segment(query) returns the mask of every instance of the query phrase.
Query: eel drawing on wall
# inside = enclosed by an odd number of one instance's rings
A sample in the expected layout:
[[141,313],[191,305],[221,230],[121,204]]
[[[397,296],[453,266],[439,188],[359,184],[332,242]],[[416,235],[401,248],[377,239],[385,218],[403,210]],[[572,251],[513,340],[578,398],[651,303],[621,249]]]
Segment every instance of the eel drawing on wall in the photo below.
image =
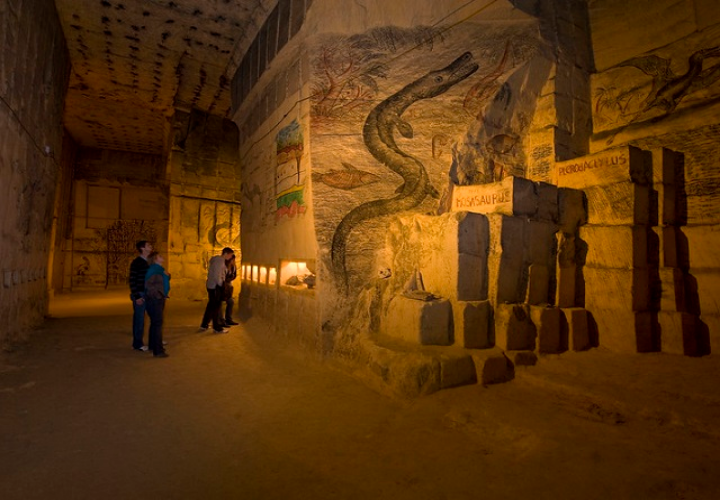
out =
[[345,215],[336,229],[332,239],[331,256],[334,275],[341,278],[347,286],[347,273],[345,265],[346,246],[349,235],[361,222],[374,218],[411,209],[419,205],[428,195],[437,197],[437,191],[431,186],[425,166],[417,159],[399,149],[395,141],[394,132],[395,128],[403,137],[410,138],[414,135],[410,124],[402,120],[401,116],[408,107],[421,100],[436,97],[468,77],[478,69],[471,53],[466,52],[446,67],[442,69],[429,72],[381,102],[369,114],[363,127],[363,136],[366,147],[375,158],[403,178],[404,182],[393,197],[374,200],[360,204]]

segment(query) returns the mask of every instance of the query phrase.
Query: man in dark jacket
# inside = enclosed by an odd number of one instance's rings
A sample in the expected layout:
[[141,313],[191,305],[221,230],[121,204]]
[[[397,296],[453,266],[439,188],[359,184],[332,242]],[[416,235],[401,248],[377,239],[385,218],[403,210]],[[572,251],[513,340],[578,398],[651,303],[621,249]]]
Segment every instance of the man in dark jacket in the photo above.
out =
[[130,266],[129,275],[130,297],[133,304],[133,338],[132,347],[136,350],[147,351],[148,347],[144,345],[143,337],[144,335],[144,321],[146,305],[144,296],[145,292],[145,276],[149,266],[147,259],[148,255],[152,252],[153,248],[151,244],[144,240],[136,242],[136,247],[139,254],[132,262]]

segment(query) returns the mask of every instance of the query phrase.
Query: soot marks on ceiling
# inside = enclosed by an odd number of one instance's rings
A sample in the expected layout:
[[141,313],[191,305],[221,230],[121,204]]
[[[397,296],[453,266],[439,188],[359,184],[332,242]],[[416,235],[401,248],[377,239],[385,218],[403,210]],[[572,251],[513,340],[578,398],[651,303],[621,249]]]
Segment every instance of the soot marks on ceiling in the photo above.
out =
[[[82,108],[68,107],[66,114],[69,130],[77,134],[81,144],[83,135],[92,140],[87,123],[91,107],[98,111],[94,130],[98,137],[92,142],[111,145],[115,149],[125,149],[128,145],[138,149],[162,148],[162,130],[155,121],[158,112],[165,114],[172,111],[173,103],[186,103],[220,115],[226,115],[229,107],[230,74],[223,74],[223,68],[233,68],[228,55],[245,48],[235,46],[245,26],[257,26],[259,22],[251,17],[255,13],[262,14],[262,0],[190,2],[173,0],[54,0],[67,33],[74,33],[67,40],[75,70],[71,82],[72,92],[86,96],[74,102],[87,103]],[[131,124],[119,135],[121,124]],[[154,130],[147,125],[153,121]]]

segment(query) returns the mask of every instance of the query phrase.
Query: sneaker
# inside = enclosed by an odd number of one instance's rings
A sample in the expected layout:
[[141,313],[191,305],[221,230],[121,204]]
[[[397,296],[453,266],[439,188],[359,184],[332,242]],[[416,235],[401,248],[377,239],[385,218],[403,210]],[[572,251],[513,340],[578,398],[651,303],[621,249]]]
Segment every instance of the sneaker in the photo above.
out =
[[203,332],[208,330],[208,326],[203,326],[201,325],[198,330],[199,332]]
[[165,358],[170,356],[165,352],[161,352],[153,355],[155,356],[153,357],[160,358]]
[[162,345],[164,346],[168,345],[168,342],[166,341],[162,341]]
[[226,325],[231,326],[238,325],[239,323],[232,320],[227,320],[225,321]]
[[225,328],[223,328],[219,330],[214,330],[214,332],[219,334],[222,333],[229,333],[229,329]]
[[136,350],[145,352],[149,350],[148,346],[143,346],[138,348],[133,348]]

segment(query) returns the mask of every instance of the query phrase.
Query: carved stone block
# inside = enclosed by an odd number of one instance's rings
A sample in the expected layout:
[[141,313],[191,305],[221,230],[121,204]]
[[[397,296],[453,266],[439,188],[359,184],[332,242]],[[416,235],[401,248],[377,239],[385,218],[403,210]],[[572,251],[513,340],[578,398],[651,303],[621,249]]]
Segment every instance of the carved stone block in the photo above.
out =
[[614,184],[590,187],[583,189],[587,198],[588,223],[600,225],[625,225],[648,224],[650,220],[650,186],[626,182],[620,182]]
[[472,355],[475,366],[478,382],[483,385],[487,385],[506,382],[514,379],[514,365],[500,349],[496,348],[495,349],[479,350],[472,351]]
[[560,327],[567,330],[566,335],[568,348],[577,351],[585,350],[591,347],[591,340],[588,319],[588,310],[578,307],[572,307],[570,308],[562,308],[561,311],[564,317],[564,321]]
[[390,232],[387,239],[391,265],[398,276],[408,275],[416,269],[421,272],[425,289],[435,294],[455,300],[483,300],[487,298],[486,277],[486,263],[489,238],[487,219],[483,215],[465,212],[458,212],[434,216],[416,215],[400,218],[399,223]]
[[612,351],[630,353],[659,351],[659,344],[656,331],[653,327],[653,315],[649,312],[637,312],[624,309],[588,309],[597,328],[599,345]]
[[483,349],[491,346],[491,331],[492,309],[489,301],[475,301],[469,302],[463,301],[459,301],[453,304],[454,331],[456,341],[462,346],[466,348],[476,348]]
[[495,345],[505,350],[535,350],[536,328],[530,318],[529,309],[527,305],[523,304],[497,304],[494,312],[495,334]]
[[389,305],[385,323],[385,332],[390,336],[423,345],[450,345],[452,341],[450,331],[451,306],[447,299],[424,301],[411,299],[401,296],[396,296]]
[[652,179],[651,165],[645,159],[643,151],[633,146],[627,146],[605,151],[571,160],[556,163],[555,172],[556,185],[560,187],[569,187],[579,189],[583,189],[593,186],[601,186],[621,182],[644,184],[649,184]]
[[672,311],[660,311],[657,316],[658,322],[660,342],[662,352],[692,356],[698,356],[702,354],[701,349],[701,344],[699,336],[699,329],[698,317],[689,313]]
[[533,305],[549,304],[551,302],[550,297],[550,271],[548,266],[537,264],[531,264],[529,267],[527,303]]
[[556,305],[559,307],[574,307],[576,304],[576,285],[577,269],[576,265],[571,265],[569,266],[558,266],[556,270],[556,275],[557,279],[556,286]]
[[570,234],[575,234],[579,226],[586,223],[588,218],[585,194],[580,190],[568,188],[560,188],[558,191],[558,223],[560,231]]
[[535,216],[535,220],[545,221],[554,223],[558,221],[559,212],[558,197],[558,187],[552,184],[541,182],[535,183],[538,200],[538,205],[537,212]]
[[447,388],[476,383],[477,377],[475,366],[472,356],[470,354],[454,355],[444,354],[439,356],[440,372],[440,384],[441,388]]
[[534,217],[538,210],[538,196],[535,183],[527,179],[518,177],[508,176],[501,181],[487,184],[462,186],[454,186],[452,192],[452,211],[464,211],[487,214],[496,213],[511,216],[521,216]]
[[493,214],[488,216],[490,238],[488,260],[488,298],[495,304],[506,302],[523,302],[526,294],[528,266],[525,259],[525,238],[528,221],[519,218]]
[[618,268],[648,267],[648,230],[646,226],[599,226],[590,224],[580,227],[578,235],[587,245],[586,265],[593,267]]
[[649,285],[649,274],[647,269],[613,269],[584,267],[582,273],[584,280],[585,292],[585,307],[592,312],[598,309],[604,309],[634,311],[648,311],[650,290]]
[[530,305],[530,317],[537,330],[537,350],[541,353],[559,353],[567,349],[567,338],[563,339],[561,328],[561,313],[559,309],[554,307],[540,306],[534,306]]

